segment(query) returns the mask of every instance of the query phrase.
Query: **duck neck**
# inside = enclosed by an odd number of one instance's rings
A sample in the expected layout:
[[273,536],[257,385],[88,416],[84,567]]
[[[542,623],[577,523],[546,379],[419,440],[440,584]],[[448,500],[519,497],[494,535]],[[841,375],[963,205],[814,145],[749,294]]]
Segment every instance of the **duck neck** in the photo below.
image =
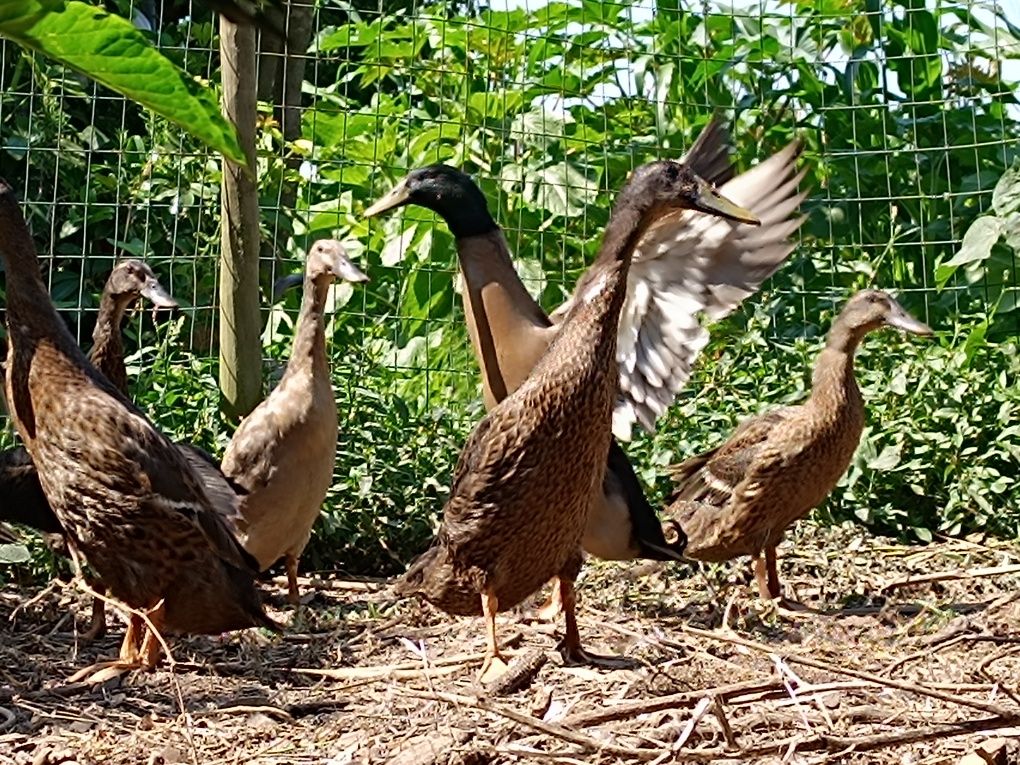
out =
[[124,391],[122,382],[126,382],[126,368],[124,362],[123,338],[120,327],[130,300],[104,292],[101,299],[100,308],[93,334],[93,346],[89,358],[100,372]]
[[303,286],[303,296],[290,359],[288,363],[286,374],[310,373],[316,376],[323,374],[328,375],[325,344],[324,309],[330,282],[326,279],[317,281],[306,275]]
[[838,408],[843,406],[862,404],[862,398],[854,375],[854,356],[863,334],[837,321],[828,334],[826,345],[817,359],[813,375],[811,400],[814,405],[826,408]]
[[618,331],[619,315],[626,297],[626,284],[634,249],[645,227],[646,205],[625,200],[616,206],[607,225],[598,257],[585,275],[582,286],[576,291],[580,302],[590,304],[595,315],[593,319],[599,322],[615,338]]
[[41,277],[39,260],[35,252],[35,246],[12,190],[0,180],[0,256],[4,265],[6,281],[6,304],[7,324],[11,334],[29,338],[46,336],[73,346],[74,342],[52,303]]
[[458,258],[464,279],[464,308],[468,332],[482,375],[486,405],[490,408],[514,391],[527,376],[547,346],[546,331],[551,324],[549,318],[528,292],[513,266],[503,233],[497,229],[486,233],[457,239]]

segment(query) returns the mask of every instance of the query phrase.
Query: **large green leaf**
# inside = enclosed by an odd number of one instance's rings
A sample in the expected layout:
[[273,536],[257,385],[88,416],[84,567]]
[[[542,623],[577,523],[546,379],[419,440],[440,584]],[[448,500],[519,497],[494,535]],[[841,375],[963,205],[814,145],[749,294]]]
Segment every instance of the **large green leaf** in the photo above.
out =
[[245,164],[246,160],[234,128],[223,116],[214,93],[181,70],[149,43],[145,36],[129,22],[96,6],[76,0],[0,0],[0,35],[57,60],[179,125],[207,145],[235,162]]
[[995,216],[984,216],[975,220],[965,234],[959,250],[951,259],[936,269],[936,280],[940,289],[944,286],[960,266],[966,266],[986,260],[990,255],[993,247],[1003,232],[1003,223],[1001,219]]

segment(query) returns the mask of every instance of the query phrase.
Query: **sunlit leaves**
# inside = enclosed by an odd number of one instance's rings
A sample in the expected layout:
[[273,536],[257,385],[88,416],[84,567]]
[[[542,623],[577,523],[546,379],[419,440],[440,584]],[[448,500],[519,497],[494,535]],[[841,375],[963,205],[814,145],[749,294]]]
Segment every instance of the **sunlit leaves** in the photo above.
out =
[[0,34],[26,47],[36,50],[92,78],[187,130],[210,147],[236,162],[244,164],[245,158],[232,125],[223,117],[215,94],[182,71],[166,58],[128,20],[108,13],[100,7],[76,0],[1,0],[0,5]]

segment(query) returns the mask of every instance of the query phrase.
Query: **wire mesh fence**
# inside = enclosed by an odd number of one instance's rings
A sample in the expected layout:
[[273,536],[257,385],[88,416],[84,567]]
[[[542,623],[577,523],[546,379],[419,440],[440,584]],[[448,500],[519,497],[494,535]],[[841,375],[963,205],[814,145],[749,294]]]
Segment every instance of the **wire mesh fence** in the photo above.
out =
[[[336,287],[330,331],[337,386],[353,442],[341,449],[333,501],[356,509],[328,515],[324,539],[344,537],[344,549],[399,549],[430,526],[460,437],[479,414],[477,374],[463,328],[453,237],[431,213],[412,208],[380,221],[363,219],[361,211],[409,169],[441,161],[473,172],[506,234],[526,284],[549,310],[559,304],[594,254],[614,193],[634,166],[654,158],[679,157],[714,111],[729,119],[738,167],[745,170],[799,136],[810,190],[798,250],[762,294],[718,329],[687,400],[653,439],[639,440],[648,481],[660,480],[661,464],[711,440],[721,421],[803,393],[811,355],[835,305],[866,284],[898,290],[908,308],[950,337],[1010,344],[1017,337],[1015,248],[1020,237],[1010,169],[1017,157],[1020,12],[993,2],[880,3],[827,0],[748,4],[528,0],[512,6],[355,0],[290,6],[290,23],[302,43],[284,53],[270,39],[260,42],[258,152],[266,358],[285,359],[293,312],[269,311],[271,284],[282,273],[296,270],[313,239],[329,236],[343,240],[374,277],[368,288]],[[139,341],[137,394],[163,428],[220,446],[230,428],[217,417],[214,376],[220,161],[181,132],[77,75],[5,42],[0,80],[0,170],[21,192],[48,268],[50,293],[86,346],[102,282],[116,258],[149,257],[186,309],[173,323],[138,313],[129,330]],[[877,502],[864,521],[883,519],[893,528],[923,528],[912,508],[922,500],[944,508],[946,476],[925,476],[910,443],[877,439],[861,459],[873,461],[898,443],[901,455],[886,484],[851,474],[844,498]],[[152,2],[118,8],[152,33],[163,51],[194,75],[216,81],[220,70],[215,25],[204,8]],[[998,478],[984,474],[962,481],[959,516]],[[871,361],[876,381],[892,378],[895,361]],[[967,374],[955,367],[945,372],[947,392]],[[998,432],[979,434],[982,445],[1002,441]],[[953,518],[928,525],[960,531]],[[1016,453],[1008,449],[995,458],[1015,465]],[[759,369],[743,388],[737,372]],[[901,406],[888,417],[917,418]]]

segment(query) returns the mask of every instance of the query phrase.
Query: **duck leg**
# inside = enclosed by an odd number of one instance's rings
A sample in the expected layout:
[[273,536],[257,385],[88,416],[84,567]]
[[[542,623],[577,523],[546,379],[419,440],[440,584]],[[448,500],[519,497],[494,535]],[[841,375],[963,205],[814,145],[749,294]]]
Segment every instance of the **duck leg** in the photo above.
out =
[[[157,637],[137,614],[132,614],[127,625],[118,658],[114,660],[95,663],[78,671],[68,678],[69,683],[84,682],[90,684],[100,684],[137,669],[151,669],[155,667],[162,655],[161,647]],[[151,623],[159,630],[162,624],[163,608],[162,604],[147,614]]]
[[288,602],[292,605],[296,607],[300,605],[300,595],[297,581],[299,556],[288,552],[285,556],[285,562],[288,584]]
[[764,558],[760,553],[753,556],[752,560],[760,598],[770,611],[774,611],[777,616],[792,619],[802,618],[812,609],[798,602],[789,600],[781,596],[782,589],[779,581],[775,546],[764,547]]
[[536,614],[537,618],[544,621],[554,621],[564,610],[563,605],[561,585],[559,577],[555,577],[551,580],[552,586],[552,591],[549,597],[544,604],[537,609]]
[[[103,600],[97,597],[93,597],[90,624],[89,628],[82,636],[82,641],[88,643],[102,637],[106,634],[105,604]],[[105,592],[105,588],[100,582],[91,582],[90,587],[100,592]]]
[[568,661],[579,663],[588,663],[591,659],[582,647],[576,617],[576,593],[573,581],[560,576],[559,583],[560,598],[565,618],[565,626],[566,630],[563,645],[564,658]]
[[782,589],[779,580],[777,568],[776,546],[767,546],[764,551],[765,562],[766,566],[767,586],[768,591],[771,598],[776,599],[780,597]]
[[593,653],[582,648],[576,616],[576,592],[574,579],[561,575],[559,579],[560,587],[560,599],[563,605],[566,631],[561,647],[561,651],[566,663],[591,665],[611,669],[635,668],[637,664],[633,661],[621,656],[606,656]]
[[498,611],[498,599],[489,587],[481,593],[481,598],[483,614],[486,621],[487,639],[487,647],[486,656],[483,663],[479,679],[483,684],[490,683],[507,671],[508,665],[503,658],[499,650],[496,635],[496,615]]
[[[99,597],[93,597],[89,629],[82,636],[82,642],[89,643],[105,635],[106,630],[105,611],[105,604]],[[85,574],[81,554],[73,541],[69,536],[65,536],[65,541],[75,576],[81,578],[89,588],[105,594],[105,587],[98,581],[92,579]]]
[[771,593],[770,583],[767,569],[768,565],[767,561],[759,551],[752,555],[752,565],[759,592],[759,596],[763,602],[770,602],[775,596]]

